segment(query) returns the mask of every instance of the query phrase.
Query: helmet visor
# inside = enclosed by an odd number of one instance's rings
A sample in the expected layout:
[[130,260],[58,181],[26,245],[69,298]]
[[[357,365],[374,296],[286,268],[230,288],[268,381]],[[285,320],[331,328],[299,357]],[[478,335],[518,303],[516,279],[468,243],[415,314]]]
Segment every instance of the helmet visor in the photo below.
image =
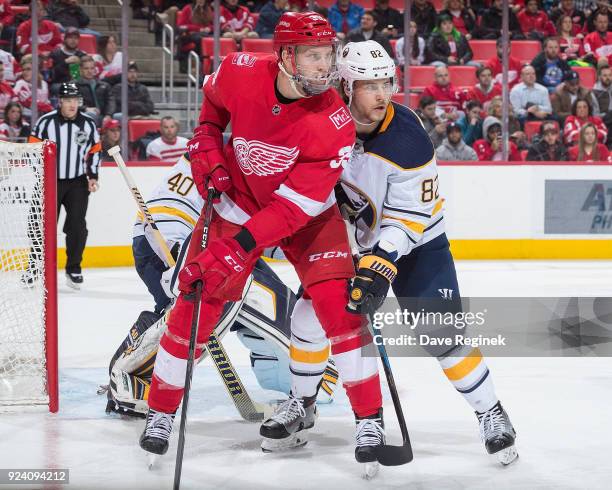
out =
[[338,79],[337,52],[337,45],[335,41],[333,44],[320,46],[297,46],[295,50],[294,60],[295,80],[301,84],[306,95],[316,95],[324,92],[336,83]]

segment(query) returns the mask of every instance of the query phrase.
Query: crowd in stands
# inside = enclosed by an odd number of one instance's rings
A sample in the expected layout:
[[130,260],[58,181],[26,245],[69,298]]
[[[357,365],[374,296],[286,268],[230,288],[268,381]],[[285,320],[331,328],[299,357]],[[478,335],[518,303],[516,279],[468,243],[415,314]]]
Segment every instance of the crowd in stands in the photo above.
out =
[[[404,53],[404,22],[403,3],[396,0],[316,0],[314,9],[328,18],[341,42],[376,40],[396,60],[400,90],[419,94],[414,106],[435,144],[439,160],[500,160],[502,156],[502,127],[507,127],[509,138],[508,159],[512,161],[529,160],[608,160],[608,149],[612,147],[612,9],[592,0],[510,0],[509,20],[512,45],[508,51],[509,70],[502,74],[502,56],[505,48],[501,42],[502,0],[416,0],[412,1],[408,53]],[[32,83],[37,84],[37,108],[39,115],[55,108],[58,88],[63,81],[75,80],[83,97],[83,111],[95,120],[109,145],[120,132],[122,57],[115,35],[103,35],[89,27],[90,19],[78,0],[36,0],[40,15],[38,38],[39,67],[32,67],[31,21],[27,12],[13,7],[17,0],[0,0],[0,115],[5,114],[0,129],[0,139],[26,137],[32,108]],[[190,50],[206,59],[202,40],[213,35],[214,16],[212,0],[131,0],[135,18],[148,18],[158,34],[163,24],[170,23],[176,32],[176,55],[184,72]],[[221,36],[233,42],[238,50],[253,38],[270,40],[281,15],[288,10],[306,10],[307,0],[222,0],[220,15]],[[143,146],[139,154],[144,158],[167,158],[183,150],[186,141],[178,135],[178,122],[171,118],[161,119],[158,132],[147,136],[150,148]],[[147,118],[156,113],[148,88],[140,82],[137,62],[128,63],[128,117]],[[420,87],[416,82],[401,88],[403,71],[409,66],[410,77],[419,69],[429,77]],[[509,101],[507,125],[502,124],[502,81],[508,82]],[[82,48],[83,36],[95,37],[96,52]],[[529,55],[514,47],[531,42]],[[477,46],[486,46],[492,48],[484,58]],[[460,83],[452,82],[459,70],[464,70]]]

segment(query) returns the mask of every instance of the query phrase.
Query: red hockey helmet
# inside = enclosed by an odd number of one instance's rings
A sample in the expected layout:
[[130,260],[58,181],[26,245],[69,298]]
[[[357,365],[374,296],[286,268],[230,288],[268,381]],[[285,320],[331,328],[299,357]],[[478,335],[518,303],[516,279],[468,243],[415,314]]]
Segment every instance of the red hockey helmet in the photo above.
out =
[[274,50],[279,58],[281,47],[291,45],[333,45],[336,38],[336,33],[328,21],[322,16],[314,12],[286,12],[281,17],[274,31]]

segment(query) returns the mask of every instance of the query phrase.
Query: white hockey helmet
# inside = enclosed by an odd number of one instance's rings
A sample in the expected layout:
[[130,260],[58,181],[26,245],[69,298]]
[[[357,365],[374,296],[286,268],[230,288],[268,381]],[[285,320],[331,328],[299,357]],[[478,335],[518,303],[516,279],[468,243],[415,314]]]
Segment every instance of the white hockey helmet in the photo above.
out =
[[356,80],[377,80],[390,78],[392,81],[392,93],[395,93],[397,89],[396,78],[396,66],[394,61],[380,44],[372,40],[360,42],[350,42],[344,46],[339,62],[339,75],[349,97],[349,107],[353,92],[353,85]]

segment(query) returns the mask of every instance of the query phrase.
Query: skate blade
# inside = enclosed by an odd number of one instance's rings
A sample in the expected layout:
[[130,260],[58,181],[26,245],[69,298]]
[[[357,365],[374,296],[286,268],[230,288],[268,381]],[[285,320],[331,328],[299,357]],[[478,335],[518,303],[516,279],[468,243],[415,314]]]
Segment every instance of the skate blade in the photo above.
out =
[[363,467],[363,478],[367,480],[371,480],[372,479],[377,475],[379,471],[380,465],[377,461],[373,462],[362,463]]
[[500,464],[507,466],[511,464],[518,459],[518,453],[515,446],[513,445],[506,448],[494,454]]
[[74,290],[79,291],[81,288],[80,284],[75,283],[70,280],[71,279],[66,279],[66,283],[68,287]]
[[157,461],[158,455],[151,453],[149,453],[148,456],[148,461],[147,466],[148,464],[148,468],[151,472],[155,467],[156,461]]
[[262,452],[278,452],[301,447],[307,444],[308,440],[308,430],[302,430],[283,439],[279,439],[263,438],[261,445]]

